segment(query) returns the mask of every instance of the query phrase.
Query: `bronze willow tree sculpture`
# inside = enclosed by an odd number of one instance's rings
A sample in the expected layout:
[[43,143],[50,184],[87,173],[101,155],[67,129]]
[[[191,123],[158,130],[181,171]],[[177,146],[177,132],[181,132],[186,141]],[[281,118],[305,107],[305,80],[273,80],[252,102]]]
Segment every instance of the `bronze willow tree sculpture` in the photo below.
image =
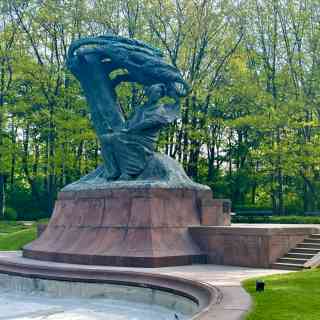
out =
[[[154,149],[158,131],[164,126],[179,118],[179,97],[183,97],[188,93],[189,87],[183,79],[179,70],[165,62],[162,54],[159,50],[139,41],[114,35],[107,35],[91,38],[84,38],[74,41],[71,45],[68,52],[67,65],[70,70],[80,82],[90,107],[92,121],[100,141],[104,164],[93,172],[66,188],[79,188],[82,184],[91,185],[104,184],[108,181],[147,180],[155,181],[170,180],[182,186],[191,185],[196,186],[188,178],[181,167],[167,156],[156,154]],[[136,109],[130,119],[126,121],[117,100],[116,87],[123,82],[134,82],[143,85],[147,98],[146,103]],[[160,98],[169,97],[175,102],[171,104],[160,104]],[[117,70],[124,70],[125,72],[112,78],[111,73]]]

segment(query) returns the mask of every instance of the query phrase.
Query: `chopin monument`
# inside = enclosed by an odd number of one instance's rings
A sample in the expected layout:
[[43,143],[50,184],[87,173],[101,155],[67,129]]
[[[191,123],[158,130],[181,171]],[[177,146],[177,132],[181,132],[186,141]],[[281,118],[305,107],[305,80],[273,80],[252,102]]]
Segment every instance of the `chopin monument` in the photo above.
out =
[[[154,267],[189,264],[203,259],[204,255],[189,233],[188,227],[205,223],[227,224],[226,218],[218,214],[214,209],[214,202],[210,189],[206,186],[195,183],[188,178],[180,164],[169,157],[155,152],[155,144],[160,129],[179,118],[179,98],[188,94],[189,88],[177,68],[166,63],[160,51],[139,41],[114,35],[108,35],[91,38],[84,38],[73,42],[68,50],[67,67],[79,81],[84,92],[90,109],[91,119],[100,142],[103,162],[96,170],[67,186],[59,193],[54,212],[48,226],[40,238],[24,247],[23,256],[43,260],[85,264],[124,266]],[[137,83],[143,86],[146,98],[145,102],[134,109],[131,116],[127,121],[117,100],[116,87],[123,82]],[[166,97],[172,102],[164,105],[160,100]]]

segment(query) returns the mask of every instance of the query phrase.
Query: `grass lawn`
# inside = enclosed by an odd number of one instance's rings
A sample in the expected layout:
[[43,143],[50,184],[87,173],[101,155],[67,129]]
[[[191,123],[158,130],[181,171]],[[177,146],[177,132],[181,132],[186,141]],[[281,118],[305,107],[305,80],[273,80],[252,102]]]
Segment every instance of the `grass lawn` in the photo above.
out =
[[36,223],[32,224],[31,226],[22,224],[21,222],[9,221],[0,221],[0,251],[20,250],[24,245],[30,242],[36,238]]
[[251,279],[244,282],[245,289],[249,292],[252,297],[254,302],[253,309],[246,318],[246,320],[320,320],[320,270],[312,270],[280,275],[270,276],[261,278],[266,282],[265,291],[260,293],[255,292],[255,279]]

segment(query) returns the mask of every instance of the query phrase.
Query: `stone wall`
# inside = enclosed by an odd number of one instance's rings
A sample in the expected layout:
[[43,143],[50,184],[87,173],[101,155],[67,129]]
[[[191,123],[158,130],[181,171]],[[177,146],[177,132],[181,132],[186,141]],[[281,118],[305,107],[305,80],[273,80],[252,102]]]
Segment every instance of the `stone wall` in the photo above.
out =
[[190,227],[190,231],[193,238],[198,244],[203,251],[207,253],[207,263],[214,264],[242,266],[255,267],[262,267],[267,268],[279,258],[281,257],[312,233],[319,233],[319,229],[311,227],[272,227],[255,225],[254,227],[237,226],[225,227],[210,226]]

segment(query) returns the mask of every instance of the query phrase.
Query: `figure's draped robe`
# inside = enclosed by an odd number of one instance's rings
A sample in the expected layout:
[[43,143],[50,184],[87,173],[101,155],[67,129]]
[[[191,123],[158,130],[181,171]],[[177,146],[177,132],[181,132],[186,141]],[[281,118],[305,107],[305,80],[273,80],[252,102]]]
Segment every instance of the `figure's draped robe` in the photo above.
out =
[[139,107],[131,119],[126,122],[126,129],[105,135],[102,140],[104,144],[111,145],[111,151],[119,166],[121,173],[134,177],[140,174],[144,169],[149,158],[154,152],[158,131],[164,126],[176,120],[179,116],[179,107],[177,104],[157,105],[147,105]]

